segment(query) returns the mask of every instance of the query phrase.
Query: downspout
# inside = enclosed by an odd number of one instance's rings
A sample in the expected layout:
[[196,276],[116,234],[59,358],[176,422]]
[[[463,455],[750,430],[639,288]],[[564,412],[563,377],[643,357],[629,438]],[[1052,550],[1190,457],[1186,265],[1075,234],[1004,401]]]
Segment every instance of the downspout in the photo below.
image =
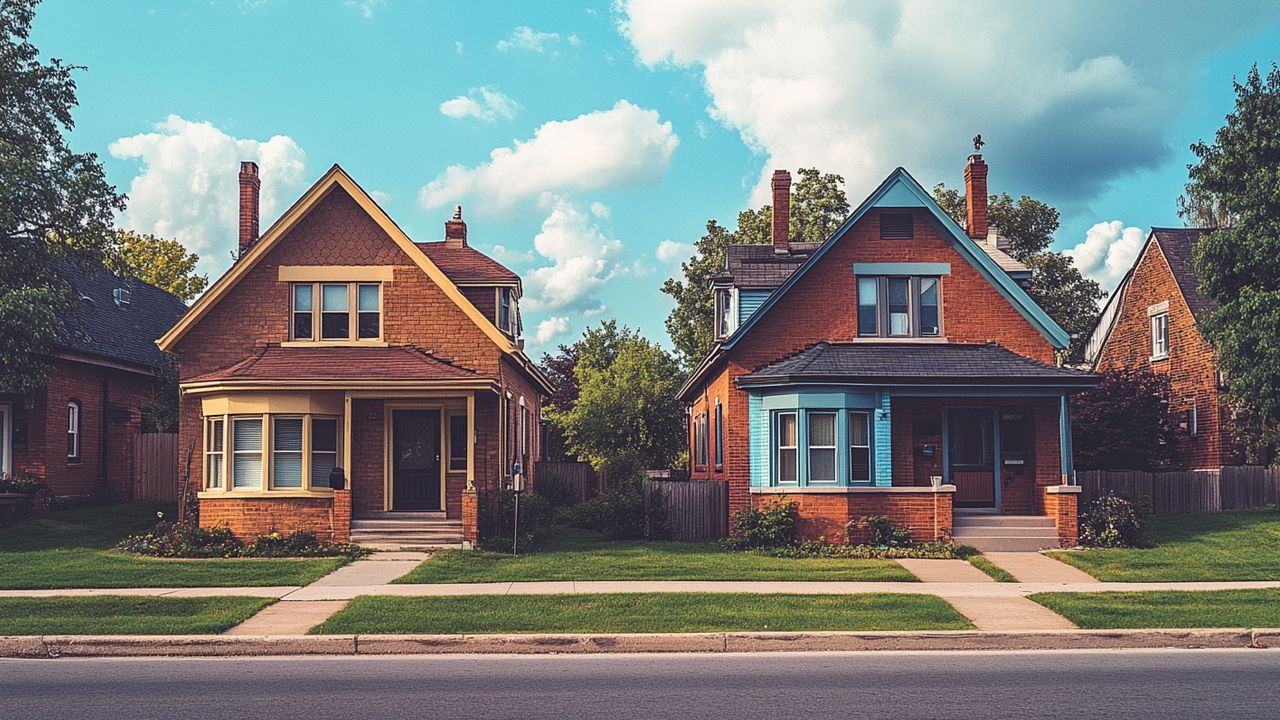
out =
[[110,491],[108,484],[108,415],[109,393],[109,373],[104,369],[101,380],[100,407],[99,483],[104,494]]

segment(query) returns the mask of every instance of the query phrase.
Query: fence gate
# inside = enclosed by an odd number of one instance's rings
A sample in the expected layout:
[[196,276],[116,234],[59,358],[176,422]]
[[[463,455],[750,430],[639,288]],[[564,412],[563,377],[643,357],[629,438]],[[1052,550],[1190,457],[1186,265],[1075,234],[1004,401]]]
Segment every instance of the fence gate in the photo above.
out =
[[134,462],[133,499],[137,502],[154,502],[173,503],[177,501],[178,467],[178,446],[176,433],[142,433],[137,435],[134,450]]
[[728,535],[728,483],[724,481],[669,481],[651,480],[645,483],[646,508],[659,501],[665,504],[672,529],[672,538],[679,540],[703,540],[724,538]]

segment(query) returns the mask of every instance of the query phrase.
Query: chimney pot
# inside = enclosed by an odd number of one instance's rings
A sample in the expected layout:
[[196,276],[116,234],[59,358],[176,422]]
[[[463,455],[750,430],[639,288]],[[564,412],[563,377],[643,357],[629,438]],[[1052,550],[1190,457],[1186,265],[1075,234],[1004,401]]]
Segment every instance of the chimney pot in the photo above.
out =
[[462,210],[461,205],[458,205],[452,218],[445,222],[445,239],[447,247],[460,248],[467,246],[467,230],[465,222],[462,219]]
[[259,237],[260,195],[260,181],[257,164],[251,161],[241,162],[239,177],[239,229],[238,240],[239,256],[243,256],[257,241]]
[[976,153],[969,156],[964,173],[966,192],[967,220],[967,233],[972,239],[986,240],[989,231],[987,179],[988,168],[981,155]]
[[786,170],[775,170],[772,177],[772,214],[771,231],[773,248],[775,253],[781,255],[789,254],[789,226],[791,183],[790,173]]

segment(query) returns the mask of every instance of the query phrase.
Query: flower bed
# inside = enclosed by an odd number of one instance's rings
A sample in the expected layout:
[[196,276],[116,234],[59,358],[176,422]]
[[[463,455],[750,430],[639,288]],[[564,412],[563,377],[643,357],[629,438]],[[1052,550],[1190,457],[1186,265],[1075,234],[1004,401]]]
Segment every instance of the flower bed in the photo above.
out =
[[241,541],[226,527],[203,528],[191,523],[174,523],[161,520],[152,531],[127,537],[116,546],[117,550],[145,556],[168,558],[266,558],[361,557],[369,552],[349,543],[331,543],[319,541],[313,532],[302,530],[287,534],[272,532],[258,537],[248,544]]

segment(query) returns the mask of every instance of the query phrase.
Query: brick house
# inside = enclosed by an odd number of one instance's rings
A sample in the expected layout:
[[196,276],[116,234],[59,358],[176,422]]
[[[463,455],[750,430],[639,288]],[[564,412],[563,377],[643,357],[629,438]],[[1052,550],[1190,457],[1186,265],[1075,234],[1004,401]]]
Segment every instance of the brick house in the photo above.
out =
[[1075,543],[1076,492],[1072,477],[1067,397],[1094,384],[1095,376],[1058,366],[1069,337],[1024,292],[1028,269],[1002,250],[1006,243],[987,222],[987,165],[974,154],[965,170],[969,215],[966,229],[953,222],[905,169],[896,169],[823,244],[792,243],[789,238],[790,175],[777,170],[773,179],[773,245],[730,246],[725,270],[714,278],[717,343],[679,392],[689,407],[692,478],[728,480],[731,512],[780,497],[797,502],[801,538],[844,541],[848,522],[867,515],[886,515],[921,541],[949,537],[992,549],[1029,549]]
[[48,358],[48,382],[33,393],[0,392],[0,472],[29,474],[42,480],[52,495],[74,497],[101,494],[122,502],[134,499],[134,450],[145,410],[173,387],[161,380],[160,372],[172,362],[153,342],[188,309],[182,301],[167,292],[138,280],[121,278],[103,269],[91,273],[67,262],[61,268],[77,306],[63,320],[63,329]]
[[1169,410],[1177,416],[1183,434],[1177,445],[1179,467],[1173,469],[1214,469],[1239,462],[1230,439],[1230,408],[1223,403],[1223,390],[1215,351],[1199,329],[1199,318],[1216,307],[1216,302],[1201,293],[1193,262],[1193,248],[1209,230],[1188,228],[1153,228],[1130,269],[1110,298],[1089,338],[1084,356],[1095,371],[1129,368],[1146,368],[1168,374],[1171,387]]
[[[460,209],[445,225],[443,242],[415,242],[336,164],[263,234],[258,236],[258,168],[243,162],[240,175],[239,259],[158,343],[181,359],[180,454],[190,454],[189,489],[198,497],[201,526],[225,525],[241,537],[307,528],[325,539],[391,545],[475,542],[480,506],[495,506],[500,488],[517,470],[529,476],[538,453],[538,424],[549,383],[524,353],[519,312],[520,277],[470,246]],[[343,469],[347,487],[332,490],[329,479],[335,467]]]

